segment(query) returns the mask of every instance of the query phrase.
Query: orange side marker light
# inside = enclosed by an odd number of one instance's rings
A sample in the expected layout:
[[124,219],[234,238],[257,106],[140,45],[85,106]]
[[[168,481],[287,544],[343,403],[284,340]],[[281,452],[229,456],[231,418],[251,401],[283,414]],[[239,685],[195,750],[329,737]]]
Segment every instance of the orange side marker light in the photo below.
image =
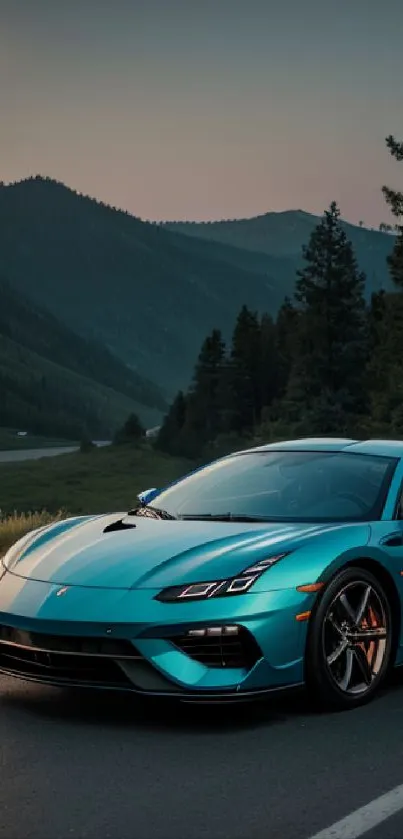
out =
[[296,621],[300,622],[308,620],[311,614],[311,611],[305,611],[307,612],[300,613],[296,615]]
[[307,593],[313,593],[318,591],[324,587],[324,583],[322,582],[316,582],[318,583],[314,583],[297,586],[297,591]]

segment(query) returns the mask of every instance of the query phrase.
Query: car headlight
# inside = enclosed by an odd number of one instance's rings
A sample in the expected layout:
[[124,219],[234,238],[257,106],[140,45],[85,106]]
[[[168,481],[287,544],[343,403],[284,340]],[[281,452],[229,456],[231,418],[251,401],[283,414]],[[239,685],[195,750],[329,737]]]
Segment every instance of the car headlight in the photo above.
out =
[[246,569],[239,576],[222,580],[211,581],[175,586],[169,587],[164,589],[154,598],[163,602],[170,602],[212,598],[217,597],[237,595],[247,592],[260,576],[269,568],[287,555],[286,552],[278,555],[272,556],[259,561]]

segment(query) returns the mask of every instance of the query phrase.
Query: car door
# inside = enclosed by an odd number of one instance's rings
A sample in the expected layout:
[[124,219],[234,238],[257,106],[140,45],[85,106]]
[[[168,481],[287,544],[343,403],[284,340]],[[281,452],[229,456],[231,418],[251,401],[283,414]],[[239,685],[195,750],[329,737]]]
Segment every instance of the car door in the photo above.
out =
[[401,620],[400,643],[402,651],[401,657],[403,658],[403,464],[401,463],[397,469],[389,491],[381,521],[371,523],[371,535],[369,545],[375,552],[374,558],[379,558],[388,569],[397,589],[400,599],[400,614]]

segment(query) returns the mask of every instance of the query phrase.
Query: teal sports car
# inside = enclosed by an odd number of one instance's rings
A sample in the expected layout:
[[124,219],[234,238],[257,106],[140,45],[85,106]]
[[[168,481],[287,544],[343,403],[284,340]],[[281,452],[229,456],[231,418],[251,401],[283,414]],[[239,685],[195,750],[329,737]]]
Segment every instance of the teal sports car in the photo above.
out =
[[161,490],[153,489],[140,494],[136,508],[127,513],[74,517],[41,528],[19,540],[2,559],[0,569],[0,672],[51,685],[133,691],[137,694],[170,697],[193,703],[250,699],[305,685],[321,703],[350,708],[373,698],[391,667],[403,664],[402,620],[403,576],[403,441],[361,441],[323,438],[298,440],[263,446],[221,458]]

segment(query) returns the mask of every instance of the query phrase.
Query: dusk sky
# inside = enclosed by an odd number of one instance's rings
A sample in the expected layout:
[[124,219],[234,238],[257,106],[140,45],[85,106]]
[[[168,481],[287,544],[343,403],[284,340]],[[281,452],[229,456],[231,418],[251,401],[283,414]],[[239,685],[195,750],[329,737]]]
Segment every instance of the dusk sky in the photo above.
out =
[[403,168],[391,160],[383,139],[391,132],[403,140],[403,0],[276,0],[34,0],[0,0],[0,180],[15,181],[36,173],[52,176],[72,187],[148,219],[199,219],[246,217],[269,211],[300,208],[319,214],[333,199],[339,202],[343,217],[371,225],[390,220],[380,190],[384,183],[403,186]]

